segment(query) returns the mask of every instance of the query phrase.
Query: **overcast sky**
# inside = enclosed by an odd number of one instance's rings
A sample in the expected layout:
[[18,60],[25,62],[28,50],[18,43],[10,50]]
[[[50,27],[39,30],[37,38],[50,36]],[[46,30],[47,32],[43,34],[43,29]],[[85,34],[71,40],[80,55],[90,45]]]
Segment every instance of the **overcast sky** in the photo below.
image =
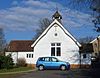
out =
[[[52,19],[52,15],[55,13],[56,9],[57,6],[58,8],[58,9],[63,18],[62,21],[65,28],[77,39],[88,36],[93,36],[95,37],[99,34],[92,30],[94,29],[93,25],[91,21],[91,15],[86,12],[86,13],[82,11],[76,10],[69,7],[70,4],[68,4],[70,0],[66,1],[67,0],[0,0],[0,27],[2,27],[3,28],[5,33],[5,37],[7,41],[14,40],[23,40],[32,39],[34,36],[36,30],[39,26],[39,20],[45,18],[47,18]],[[67,3],[67,7],[66,5]]]

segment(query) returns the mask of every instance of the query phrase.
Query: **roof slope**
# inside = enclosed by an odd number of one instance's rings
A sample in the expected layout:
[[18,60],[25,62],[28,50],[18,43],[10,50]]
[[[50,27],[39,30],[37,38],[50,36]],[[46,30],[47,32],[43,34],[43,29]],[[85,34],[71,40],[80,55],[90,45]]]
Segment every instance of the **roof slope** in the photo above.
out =
[[98,39],[100,39],[100,36],[98,36],[98,37],[91,41],[90,43],[92,43],[96,41]]
[[34,41],[30,40],[12,40],[9,44],[7,48],[7,51],[14,52],[20,52],[18,51],[22,52],[26,52],[33,51],[32,47],[30,46],[32,45]]

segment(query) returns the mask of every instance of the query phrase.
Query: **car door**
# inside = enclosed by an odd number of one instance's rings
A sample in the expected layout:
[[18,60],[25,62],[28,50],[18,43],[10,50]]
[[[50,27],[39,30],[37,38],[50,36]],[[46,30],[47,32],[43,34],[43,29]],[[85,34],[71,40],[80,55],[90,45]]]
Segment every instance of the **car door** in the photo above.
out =
[[44,61],[45,59],[44,64],[45,68],[49,69],[50,67],[51,69],[51,62],[49,57],[45,57]]
[[59,68],[60,65],[58,59],[53,57],[51,57],[51,63],[52,61],[51,66],[54,70],[55,69]]

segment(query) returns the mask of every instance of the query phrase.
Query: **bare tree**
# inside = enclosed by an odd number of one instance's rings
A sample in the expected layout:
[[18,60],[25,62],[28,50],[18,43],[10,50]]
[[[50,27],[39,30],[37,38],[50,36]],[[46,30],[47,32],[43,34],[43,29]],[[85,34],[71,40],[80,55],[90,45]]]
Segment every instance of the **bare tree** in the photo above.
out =
[[3,52],[4,52],[6,44],[6,39],[5,41],[4,35],[3,28],[0,28],[0,55],[2,51]]
[[[74,4],[76,4],[80,6],[86,5],[85,6],[85,7],[97,12],[98,13],[100,13],[100,0],[73,0],[71,1],[75,3]],[[81,4],[83,5],[80,5]],[[74,5],[74,7],[75,7],[75,6]],[[84,7],[83,6],[83,8],[84,8]],[[81,7],[81,9],[82,9],[82,8]],[[73,4],[73,3],[72,3],[72,4]]]
[[42,18],[44,19],[40,19],[39,22],[39,26],[37,30],[36,29],[36,34],[33,39],[34,40],[36,40],[42,33],[50,24],[51,22],[52,21],[47,18]]
[[82,46],[81,45],[79,53],[80,57],[80,61],[79,59],[80,65],[80,69],[81,67],[81,63],[84,62],[85,63],[90,61],[91,60],[89,56],[88,55],[88,60],[81,59],[82,53],[91,52],[92,51],[92,47],[90,46],[90,42],[95,38],[91,36],[92,37],[87,36],[87,37],[80,38],[79,41],[80,42]]
[[91,42],[94,38],[95,37],[89,36],[81,38],[80,37],[79,42],[82,44],[87,44]]
[[[76,6],[77,8],[80,8],[82,10],[84,7],[86,11],[89,10],[90,8],[91,12],[90,12],[92,14],[93,17],[93,19],[91,19],[94,25],[95,29],[96,32],[100,32],[100,0],[71,0],[71,4],[72,4],[72,6],[74,6],[75,7]],[[86,8],[88,8],[87,10]],[[92,12],[92,13],[91,12]]]

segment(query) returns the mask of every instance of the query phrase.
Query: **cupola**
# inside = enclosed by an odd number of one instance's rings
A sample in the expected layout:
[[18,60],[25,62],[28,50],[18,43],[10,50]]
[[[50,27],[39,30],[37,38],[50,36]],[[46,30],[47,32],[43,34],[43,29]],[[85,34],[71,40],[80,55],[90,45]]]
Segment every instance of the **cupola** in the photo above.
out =
[[56,11],[52,17],[54,21],[56,18],[60,23],[62,18],[62,17],[58,11]]

